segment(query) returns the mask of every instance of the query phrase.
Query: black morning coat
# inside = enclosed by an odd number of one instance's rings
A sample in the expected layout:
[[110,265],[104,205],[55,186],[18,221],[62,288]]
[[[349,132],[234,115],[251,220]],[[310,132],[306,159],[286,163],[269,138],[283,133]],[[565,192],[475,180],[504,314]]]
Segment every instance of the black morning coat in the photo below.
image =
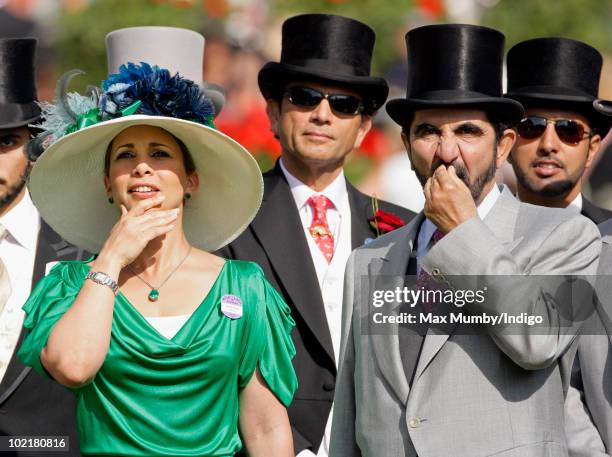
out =
[[[293,434],[295,454],[307,448],[316,453],[321,443],[334,396],[336,369],[332,340],[316,273],[298,211],[289,186],[278,162],[275,167],[264,174],[264,193],[262,205],[256,217],[246,230],[234,241],[219,251],[219,255],[228,258],[252,261],[261,266],[268,280],[281,294],[292,310],[292,316],[296,323],[292,336],[297,352],[293,362],[298,380],[298,388],[288,412]],[[362,245],[366,239],[376,236],[368,221],[373,213],[372,199],[347,182],[347,187],[351,212],[351,240],[353,249]],[[404,208],[379,200],[379,209],[398,215],[406,224],[415,214]]]
[[[23,336],[23,331],[15,350],[4,377],[0,385],[0,436],[56,437],[69,436],[69,451],[42,455],[80,456],[75,420],[76,396],[67,389],[56,382],[40,375],[29,367],[22,365],[16,354]],[[86,260],[90,254],[67,243],[42,220],[38,240],[33,275],[32,288],[44,276],[47,263],[62,260]],[[41,451],[0,451],[1,456],[39,456]]]

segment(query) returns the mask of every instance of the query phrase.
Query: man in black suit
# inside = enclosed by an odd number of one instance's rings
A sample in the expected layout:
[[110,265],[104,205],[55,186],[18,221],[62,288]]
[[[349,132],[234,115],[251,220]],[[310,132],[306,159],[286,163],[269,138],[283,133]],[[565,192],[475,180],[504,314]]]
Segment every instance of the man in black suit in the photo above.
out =
[[[273,131],[282,145],[281,158],[272,169],[264,174],[264,194],[262,206],[256,218],[241,236],[220,252],[224,256],[257,262],[264,270],[268,279],[280,292],[291,307],[296,326],[293,336],[297,351],[294,363],[300,386],[288,411],[293,430],[295,452],[299,456],[326,456],[328,451],[330,414],[334,394],[340,331],[343,277],[347,258],[351,251],[386,228],[382,220],[377,233],[370,222],[376,202],[356,189],[344,179],[343,164],[348,154],[359,145],[371,127],[373,114],[383,105],[389,92],[385,79],[369,76],[375,33],[366,24],[344,17],[319,14],[308,14],[290,18],[283,24],[281,61],[267,63],[259,72],[259,87],[267,101],[267,110]],[[406,223],[413,215],[408,210],[380,201],[380,210],[399,216]]]
[[520,200],[537,205],[553,207],[566,207],[582,214],[598,224],[612,217],[612,211],[598,207],[586,199],[582,194],[583,175],[595,161],[601,142],[610,128],[610,119],[595,109],[592,102],[597,102],[599,82],[603,60],[601,54],[594,48],[582,42],[563,38],[536,38],[519,43],[509,50],[507,57],[508,79],[508,92],[505,96],[521,102],[525,108],[525,118],[517,124],[518,137],[509,159],[517,177],[517,187]]
[[[36,39],[2,39],[0,43],[0,66],[3,70],[0,79],[0,269],[5,271],[4,279],[0,279],[0,292],[0,436],[54,437],[69,436],[69,451],[57,455],[80,456],[75,424],[75,396],[57,383],[43,377],[21,364],[16,355],[22,336],[23,313],[21,309],[33,286],[43,277],[54,262],[61,260],[83,259],[86,253],[66,243],[39,217],[25,186],[31,165],[26,153],[26,146],[31,134],[28,125],[37,121],[40,111],[35,102],[36,98],[34,62]],[[23,449],[2,453],[11,456],[29,456],[40,455],[40,451]]]

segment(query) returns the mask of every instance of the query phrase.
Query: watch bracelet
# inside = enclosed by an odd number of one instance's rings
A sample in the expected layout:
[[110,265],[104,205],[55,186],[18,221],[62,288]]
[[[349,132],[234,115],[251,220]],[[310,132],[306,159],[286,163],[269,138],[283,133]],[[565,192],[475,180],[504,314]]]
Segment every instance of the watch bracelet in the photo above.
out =
[[112,291],[114,295],[117,295],[119,287],[117,283],[107,274],[103,272],[99,271],[89,271],[84,279],[89,279],[98,284],[109,287]]

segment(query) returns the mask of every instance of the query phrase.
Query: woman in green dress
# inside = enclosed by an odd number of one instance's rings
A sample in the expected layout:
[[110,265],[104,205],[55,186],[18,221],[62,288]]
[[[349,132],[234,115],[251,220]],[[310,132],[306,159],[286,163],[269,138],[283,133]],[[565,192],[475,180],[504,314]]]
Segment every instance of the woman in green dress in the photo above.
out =
[[[289,335],[294,324],[288,307],[266,281],[260,268],[253,263],[225,260],[210,253],[235,238],[253,218],[262,199],[262,179],[258,167],[247,151],[212,126],[213,103],[200,86],[182,76],[191,72],[179,62],[164,62],[164,68],[127,62],[157,62],[180,47],[190,49],[204,40],[196,33],[179,29],[137,28],[110,33],[107,42],[111,71],[120,70],[103,82],[101,95],[60,94],[55,105],[44,106],[46,116],[40,141],[47,146],[31,172],[30,190],[43,218],[65,239],[98,254],[92,262],[61,262],[38,284],[24,307],[27,333],[18,354],[24,362],[73,390],[78,397],[77,420],[82,454],[99,455],[232,456],[244,445],[251,456],[293,456],[291,433],[285,407],[291,402],[297,383],[291,363],[295,350]],[[154,56],[124,55],[125,43],[157,41]]]

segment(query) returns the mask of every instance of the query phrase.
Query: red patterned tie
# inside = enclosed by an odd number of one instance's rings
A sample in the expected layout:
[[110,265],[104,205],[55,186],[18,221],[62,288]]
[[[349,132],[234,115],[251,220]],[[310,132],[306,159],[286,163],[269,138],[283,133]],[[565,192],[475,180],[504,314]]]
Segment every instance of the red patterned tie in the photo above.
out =
[[313,216],[311,224],[309,228],[310,233],[328,263],[332,260],[334,252],[334,239],[328,225],[326,214],[328,208],[332,206],[332,202],[324,195],[313,195],[306,201],[311,207],[313,212]]

